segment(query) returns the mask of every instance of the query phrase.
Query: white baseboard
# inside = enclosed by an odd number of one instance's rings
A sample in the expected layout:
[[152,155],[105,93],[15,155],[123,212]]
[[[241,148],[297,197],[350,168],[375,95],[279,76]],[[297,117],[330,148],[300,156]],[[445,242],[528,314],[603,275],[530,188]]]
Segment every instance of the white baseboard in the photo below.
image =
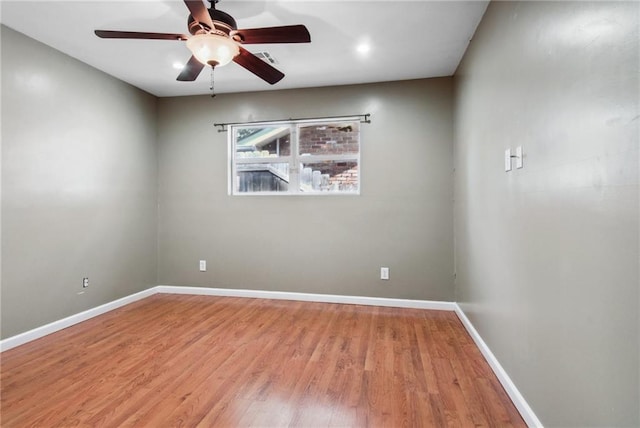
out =
[[154,287],[96,307],[65,318],[36,328],[0,341],[0,352],[5,351],[55,332],[79,323],[94,317],[157,293]]
[[125,305],[158,293],[203,295],[256,298],[317,302],[368,305],[377,306],[455,311],[455,302],[427,301],[419,300],[333,295],[253,290],[171,286],[156,286],[145,290],[62,319],[5,339],[0,341],[0,352],[5,351],[84,321]]
[[543,428],[542,424],[510,378],[495,356],[481,337],[475,328],[457,303],[454,303],[455,311],[467,331],[470,335],[502,385],[523,418],[526,424],[530,427],[538,427]]
[[159,285],[68,317],[0,341],[0,353],[55,332],[149,296],[160,293],[254,298],[348,304],[391,307],[454,311],[478,347],[516,407],[529,427],[539,427],[543,426],[487,345],[478,333],[457,303],[451,302],[354,296],[254,290],[214,288],[171,286]]
[[156,288],[158,293],[203,295],[254,298],[285,300],[348,304],[391,307],[455,311],[455,302],[432,301],[403,299],[337,295],[289,292],[237,289],[211,288],[197,287],[167,286],[161,285]]

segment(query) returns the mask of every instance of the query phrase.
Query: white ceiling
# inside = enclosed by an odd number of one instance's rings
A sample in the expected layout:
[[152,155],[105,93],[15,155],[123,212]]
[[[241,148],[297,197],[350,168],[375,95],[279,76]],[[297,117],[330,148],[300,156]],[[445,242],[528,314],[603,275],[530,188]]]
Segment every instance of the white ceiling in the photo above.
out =
[[[251,52],[267,51],[279,62],[275,66],[287,76],[272,87],[235,63],[215,69],[215,91],[221,93],[337,85],[448,76],[454,73],[489,1],[398,1],[354,0],[332,1],[221,0],[216,7],[235,17],[239,29],[284,25],[305,24],[311,35],[311,44],[244,45]],[[188,11],[182,0],[92,1],[17,1],[1,0],[0,21],[10,27],[118,78],[157,96],[209,94],[210,74],[206,68],[195,82],[176,82],[179,71],[173,63],[184,64],[191,55],[183,42],[162,40],[117,40],[99,39],[92,31],[96,29],[180,33],[188,34],[187,25]],[[366,42],[372,47],[367,54],[358,53],[357,46]]]

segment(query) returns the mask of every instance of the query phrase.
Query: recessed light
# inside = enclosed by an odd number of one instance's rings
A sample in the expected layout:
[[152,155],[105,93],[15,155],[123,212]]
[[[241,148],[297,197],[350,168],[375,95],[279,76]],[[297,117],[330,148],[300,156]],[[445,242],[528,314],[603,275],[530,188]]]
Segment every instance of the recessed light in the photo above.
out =
[[371,51],[371,45],[365,42],[358,45],[357,44],[356,50],[361,54],[366,54]]
[[174,69],[178,70],[182,70],[184,68],[184,64],[176,61],[172,65]]

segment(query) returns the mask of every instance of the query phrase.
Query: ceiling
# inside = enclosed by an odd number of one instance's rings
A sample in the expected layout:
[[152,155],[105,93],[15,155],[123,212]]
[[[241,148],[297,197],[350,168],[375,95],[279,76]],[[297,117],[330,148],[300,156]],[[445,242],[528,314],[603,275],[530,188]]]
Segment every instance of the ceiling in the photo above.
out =
[[[288,44],[244,45],[251,52],[267,52],[278,61],[274,66],[287,75],[283,80],[271,86],[235,63],[215,69],[215,92],[223,93],[338,85],[449,76],[454,73],[487,6],[488,1],[398,1],[354,0],[332,1],[221,0],[216,7],[232,15],[240,28],[304,24],[311,34],[311,44]],[[176,33],[188,33],[186,21],[189,13],[182,0],[94,1],[17,1],[1,0],[0,21],[6,25],[128,83],[159,97],[210,94],[210,71],[205,69],[195,82],[180,82],[175,80],[180,71],[176,66],[186,63],[191,54],[182,41],[154,40],[116,40],[100,39],[92,33],[95,29]],[[359,45],[369,45],[369,52],[358,52]]]

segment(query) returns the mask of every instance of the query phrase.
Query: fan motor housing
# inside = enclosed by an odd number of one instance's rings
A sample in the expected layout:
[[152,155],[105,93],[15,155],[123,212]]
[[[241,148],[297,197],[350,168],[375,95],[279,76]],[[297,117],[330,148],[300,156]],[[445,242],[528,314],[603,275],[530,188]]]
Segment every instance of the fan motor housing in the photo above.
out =
[[[235,19],[230,15],[220,10],[210,8],[208,11],[210,16],[216,27],[216,28],[211,30],[220,30],[228,35],[230,31],[237,29],[237,25]],[[200,23],[194,19],[192,15],[189,15],[188,20],[188,28],[191,34],[195,35],[203,31]]]

